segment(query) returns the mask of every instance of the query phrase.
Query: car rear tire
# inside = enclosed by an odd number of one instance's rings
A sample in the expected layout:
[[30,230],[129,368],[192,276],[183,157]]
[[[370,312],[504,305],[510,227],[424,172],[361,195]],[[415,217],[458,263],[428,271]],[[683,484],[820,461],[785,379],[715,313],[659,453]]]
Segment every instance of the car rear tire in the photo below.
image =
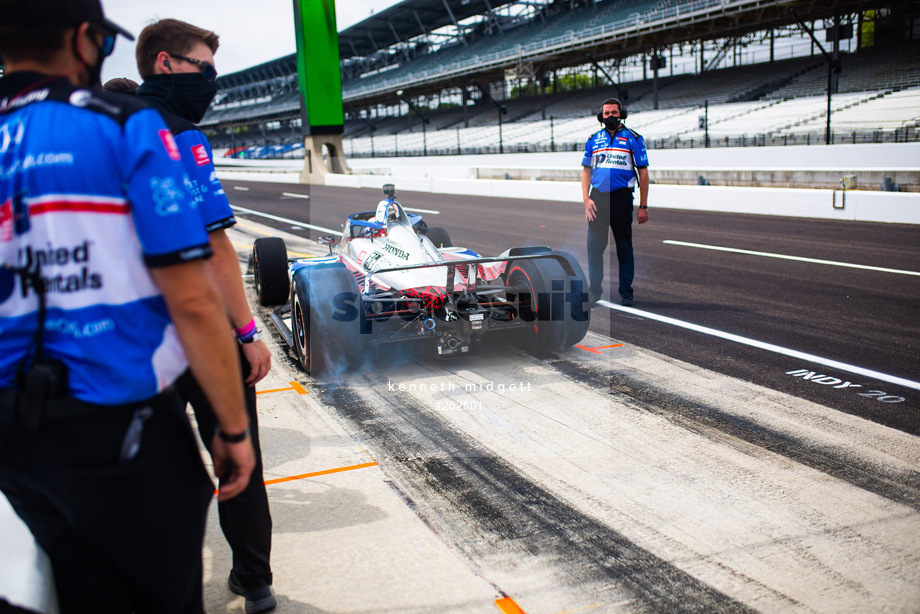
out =
[[363,335],[361,329],[363,323],[361,294],[353,274],[344,266],[313,269],[307,267],[300,269],[294,276],[291,291],[291,314],[294,351],[298,361],[304,370],[314,376],[340,375],[347,371],[359,368],[368,357],[367,352],[370,346],[368,335]]
[[259,303],[263,306],[270,306],[283,304],[287,300],[289,293],[288,262],[286,246],[283,239],[276,237],[266,237],[255,240],[253,248],[253,264],[255,289]]
[[[581,267],[572,256],[563,252],[554,252],[566,259],[574,274],[570,276],[556,259],[519,260],[509,263],[506,284],[516,290],[509,292],[524,305],[518,317],[532,317],[533,326],[522,331],[519,340],[530,349],[538,351],[557,351],[578,343],[586,336],[589,326],[590,306],[588,302],[586,279]],[[525,315],[528,305],[531,313]]]
[[449,234],[443,227],[431,227],[428,232],[428,237],[437,248],[453,247]]

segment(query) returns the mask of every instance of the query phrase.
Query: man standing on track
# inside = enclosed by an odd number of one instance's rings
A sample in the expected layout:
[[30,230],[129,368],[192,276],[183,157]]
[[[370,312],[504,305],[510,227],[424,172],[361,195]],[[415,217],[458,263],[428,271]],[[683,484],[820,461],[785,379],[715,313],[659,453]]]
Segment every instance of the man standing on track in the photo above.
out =
[[202,612],[202,547],[208,506],[213,489],[173,383],[189,364],[214,406],[220,428],[211,445],[215,471],[222,476],[221,500],[245,489],[254,463],[234,341],[222,321],[223,305],[202,261],[212,253],[187,187],[172,136],[158,113],[128,98],[96,90],[104,58],[112,52],[117,34],[132,36],[105,18],[99,0],[0,0],[0,49],[7,66],[0,83],[0,488],[50,558],[61,612]]
[[[208,140],[195,125],[200,122],[217,91],[214,57],[220,41],[215,33],[178,20],[164,19],[145,27],[139,36],[136,51],[138,70],[144,81],[137,92],[139,98],[159,109],[173,132],[215,255],[207,265],[225,301],[230,321],[238,339],[245,383],[245,397],[256,461],[249,487],[233,500],[218,505],[221,527],[233,553],[233,566],[228,581],[230,590],[245,597],[245,610],[249,614],[271,610],[277,604],[270,587],[272,580],[270,561],[272,522],[264,483],[259,437],[255,384],[267,374],[271,365],[271,355],[256,326],[245,294],[237,253],[225,231],[235,220],[230,204],[217,177]],[[195,378],[188,373],[179,380],[179,392],[193,407],[203,441],[207,444],[215,427],[215,415]]]
[[605,128],[588,138],[582,163],[582,187],[588,230],[587,244],[590,288],[589,295],[592,305],[603,296],[604,254],[609,241],[608,228],[613,232],[619,266],[619,281],[618,290],[623,306],[633,306],[634,259],[632,241],[633,191],[638,179],[640,198],[638,218],[639,225],[648,221],[647,205],[649,184],[648,175],[648,159],[643,137],[621,124],[628,114],[620,101],[611,98],[604,101],[596,117]]

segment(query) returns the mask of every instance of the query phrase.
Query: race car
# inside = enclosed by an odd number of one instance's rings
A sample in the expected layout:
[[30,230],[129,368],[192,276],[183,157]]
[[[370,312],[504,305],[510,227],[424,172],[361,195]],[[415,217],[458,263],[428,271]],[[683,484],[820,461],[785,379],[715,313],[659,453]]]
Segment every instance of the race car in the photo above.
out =
[[275,236],[255,240],[251,257],[256,293],[261,306],[282,305],[271,314],[273,323],[293,350],[298,362],[308,373],[339,372],[361,365],[394,344],[417,344],[442,358],[476,354],[484,335],[507,333],[510,339],[536,350],[559,350],[582,341],[589,327],[590,307],[584,273],[573,255],[545,247],[512,247],[496,257],[485,257],[470,249],[452,246],[447,230],[428,227],[420,215],[408,213],[397,199],[394,185],[388,183],[375,210],[348,215],[341,238],[321,237],[317,241],[329,246],[328,256],[289,260],[284,240]]

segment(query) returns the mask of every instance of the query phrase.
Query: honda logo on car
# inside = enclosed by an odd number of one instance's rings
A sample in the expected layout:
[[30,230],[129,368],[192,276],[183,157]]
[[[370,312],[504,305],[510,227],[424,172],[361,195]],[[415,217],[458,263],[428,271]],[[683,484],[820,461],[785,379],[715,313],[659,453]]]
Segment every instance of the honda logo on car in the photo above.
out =
[[386,244],[383,248],[383,250],[392,254],[401,259],[405,260],[409,260],[409,253],[397,247],[392,244]]

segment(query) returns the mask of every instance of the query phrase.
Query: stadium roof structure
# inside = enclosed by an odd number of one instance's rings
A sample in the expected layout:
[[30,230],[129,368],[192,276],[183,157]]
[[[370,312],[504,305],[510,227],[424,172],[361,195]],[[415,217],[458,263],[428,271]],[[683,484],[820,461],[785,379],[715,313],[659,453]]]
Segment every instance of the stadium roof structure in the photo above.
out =
[[218,124],[231,125],[238,123],[249,123],[255,120],[268,121],[300,113],[300,103],[298,90],[296,53],[237,72],[219,76],[217,80],[218,93],[201,124],[205,127],[214,126]]
[[[505,79],[506,71],[528,67],[534,74],[657,51],[672,45],[702,40],[725,39],[797,23],[791,8],[806,22],[887,6],[896,11],[908,2],[879,0],[549,0],[405,0],[340,32],[340,52],[344,65],[365,57],[387,56],[388,66],[343,79],[343,98],[346,108],[358,109],[379,104],[396,104],[399,89],[408,98]],[[289,116],[300,112],[296,78],[296,56],[292,54],[218,79],[219,94],[203,123],[207,125],[243,123]],[[414,54],[393,52],[428,37],[434,30],[454,26],[460,33],[458,40],[431,51],[419,45]],[[515,4],[531,6],[538,15],[528,21],[516,19],[502,27],[495,10]],[[491,35],[476,34],[459,23],[478,15],[499,25]]]
[[346,29],[339,33],[340,53],[342,58],[367,56],[401,43],[405,43],[417,37],[430,35],[434,31],[447,26],[453,26],[459,28],[462,21],[507,5],[515,3],[519,0],[404,0]]
[[237,72],[219,76],[217,82],[220,89],[225,89],[250,85],[265,81],[269,81],[276,78],[284,78],[296,73],[297,68],[296,59],[296,54],[292,54]]
[[[406,45],[413,39],[430,36],[434,31],[449,26],[461,29],[459,22],[519,1],[515,0],[404,0],[346,29],[339,33],[340,58],[345,58],[370,56],[400,44]],[[253,110],[264,120],[287,116],[300,110],[299,101],[295,96],[286,95],[298,85],[292,79],[297,69],[295,53],[234,73],[220,76],[217,82],[220,93],[202,125],[208,126],[223,123],[245,122],[253,119]],[[272,102],[260,105],[245,105],[241,102],[272,98]]]
[[[706,39],[735,37],[754,32],[796,24],[796,19],[789,9],[794,9],[805,22],[877,7],[887,3],[848,0],[603,0],[585,2],[571,10],[569,15],[538,20],[491,37],[482,37],[472,48],[449,54],[436,51],[425,64],[409,61],[384,76],[343,82],[343,96],[347,106],[383,104],[393,104],[395,91],[404,90],[406,97],[430,94],[451,87],[463,87],[475,79],[487,81],[502,78],[504,71],[530,64],[537,73],[585,64],[592,60],[622,58],[655,51],[671,45]],[[440,53],[446,57],[440,63],[432,60]]]

